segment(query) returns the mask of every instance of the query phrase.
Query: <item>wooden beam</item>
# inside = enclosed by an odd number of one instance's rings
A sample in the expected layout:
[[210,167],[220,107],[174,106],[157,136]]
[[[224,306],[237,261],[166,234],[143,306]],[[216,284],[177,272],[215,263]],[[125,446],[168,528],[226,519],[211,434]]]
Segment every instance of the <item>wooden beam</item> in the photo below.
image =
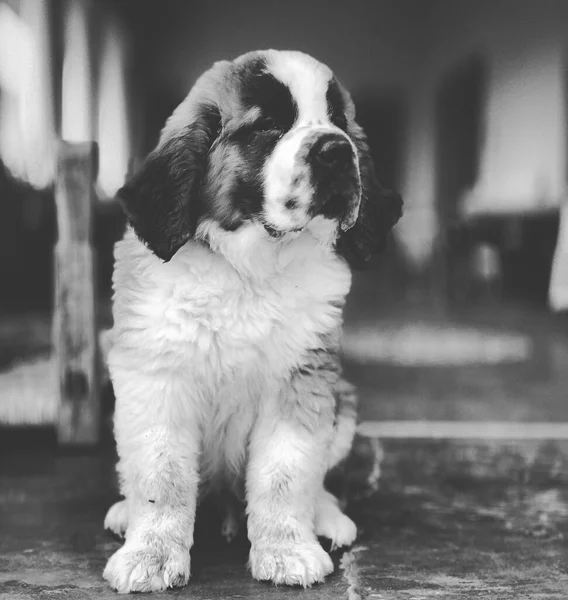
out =
[[58,230],[58,239],[55,249],[55,300],[53,326],[53,341],[58,373],[59,405],[57,428],[59,442],[63,445],[94,445],[100,440],[100,406],[99,389],[94,256],[91,244],[92,215],[97,164],[97,146],[91,142],[80,143],[60,142],[59,147],[55,195]]

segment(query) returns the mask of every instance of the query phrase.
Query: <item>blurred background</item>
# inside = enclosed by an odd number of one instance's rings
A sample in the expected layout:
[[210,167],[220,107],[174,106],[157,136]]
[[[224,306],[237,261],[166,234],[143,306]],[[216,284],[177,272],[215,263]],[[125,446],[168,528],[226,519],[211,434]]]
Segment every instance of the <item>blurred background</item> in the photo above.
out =
[[[0,595],[31,600],[52,592],[71,598],[111,598],[100,577],[106,560],[119,545],[102,531],[104,513],[117,498],[111,425],[113,394],[97,352],[98,333],[113,324],[110,307],[113,244],[121,237],[125,221],[113,194],[156,143],[161,126],[195,81],[214,61],[263,48],[303,50],[329,65],[354,96],[359,122],[367,132],[380,181],[402,192],[406,208],[384,254],[355,276],[345,315],[344,361],[346,376],[359,387],[361,424],[352,459],[345,473],[352,516],[359,526],[361,545],[347,557],[348,581],[339,574],[323,593],[351,599],[378,589],[384,598],[430,597],[567,598],[565,538],[568,534],[568,402],[568,212],[566,198],[568,154],[568,1],[562,0],[0,0],[0,531]],[[267,596],[269,587],[254,587],[244,569],[247,543],[240,555],[228,550],[193,553],[192,598]],[[93,159],[88,142],[98,144],[98,161]],[[205,526],[205,538],[217,540]]]
[[[189,0],[0,0],[0,422],[51,422],[57,419],[57,403],[51,359],[57,225],[56,193],[58,143],[96,141],[99,154],[91,218],[97,328],[111,325],[110,305],[113,243],[121,236],[125,222],[113,194],[154,144],[165,120],[199,75],[215,61],[258,48],[300,49],[329,64],[355,97],[359,121],[367,131],[380,180],[403,193],[406,209],[385,254],[356,276],[347,309],[345,352],[347,373],[364,390],[363,419],[508,420],[559,421],[567,417],[561,392],[568,362],[563,311],[568,307],[568,216],[564,213],[568,155],[567,86],[568,3],[562,0],[350,0],[277,0],[193,2]],[[9,416],[8,406],[18,405],[18,416]]]

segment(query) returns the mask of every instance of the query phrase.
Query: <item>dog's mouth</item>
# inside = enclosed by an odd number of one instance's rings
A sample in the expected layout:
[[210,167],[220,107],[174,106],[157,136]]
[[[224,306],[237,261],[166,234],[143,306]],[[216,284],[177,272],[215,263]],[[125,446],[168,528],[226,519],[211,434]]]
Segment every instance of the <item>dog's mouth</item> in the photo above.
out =
[[267,231],[271,238],[278,239],[282,237],[285,233],[284,231],[281,231],[275,228],[269,224],[265,222],[263,222],[263,226],[266,231]]
[[271,238],[277,240],[283,238],[286,234],[293,233],[298,233],[300,232],[305,228],[301,227],[297,227],[285,230],[281,230],[277,229],[265,221],[263,221],[262,224],[264,228],[267,232]]
[[334,191],[326,195],[321,199],[315,199],[312,203],[309,214],[313,218],[320,216],[328,220],[335,222],[342,231],[347,231],[353,226],[358,216],[360,200],[360,189],[353,190],[350,186],[345,189]]
[[304,225],[283,229],[279,229],[263,219],[261,221],[262,226],[272,239],[277,240],[281,239],[288,234],[297,234],[304,230],[312,219],[319,217],[336,222],[338,228],[344,231],[349,230],[354,224],[358,215],[359,203],[354,204],[347,201],[343,195],[335,194],[321,205],[319,210],[311,215],[311,219]]

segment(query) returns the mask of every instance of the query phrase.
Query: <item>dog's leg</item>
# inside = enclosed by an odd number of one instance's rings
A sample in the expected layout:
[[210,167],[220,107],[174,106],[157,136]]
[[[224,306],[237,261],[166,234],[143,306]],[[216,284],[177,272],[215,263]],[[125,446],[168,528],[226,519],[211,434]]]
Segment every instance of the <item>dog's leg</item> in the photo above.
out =
[[277,394],[273,394],[270,399],[263,400],[258,418],[253,429],[249,451],[249,461],[247,475],[247,496],[248,530],[251,547],[249,563],[253,576],[260,580],[270,580],[277,584],[309,586],[324,579],[334,569],[331,559],[318,542],[315,532],[315,508],[327,465],[327,451],[333,427],[334,401],[329,381],[302,371]]
[[125,544],[109,560],[104,571],[104,577],[117,592],[158,591],[187,584],[190,574],[190,549],[192,545],[198,482],[198,459],[200,443],[198,419],[193,418],[191,387],[182,374],[170,371],[165,373],[135,371],[114,367],[111,371],[117,400],[115,414],[115,434],[119,457],[118,471],[128,514],[128,525]]

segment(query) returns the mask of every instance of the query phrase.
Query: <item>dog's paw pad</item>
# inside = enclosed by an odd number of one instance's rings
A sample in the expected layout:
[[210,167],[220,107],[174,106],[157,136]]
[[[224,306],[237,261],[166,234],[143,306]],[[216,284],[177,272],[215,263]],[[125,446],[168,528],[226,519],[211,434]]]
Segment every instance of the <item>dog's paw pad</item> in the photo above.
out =
[[277,585],[281,584],[295,586],[309,587],[315,583],[323,582],[326,576],[334,570],[332,560],[319,544],[315,543],[286,543],[281,546],[271,546],[251,549],[249,565],[254,578],[262,581],[269,580]]

